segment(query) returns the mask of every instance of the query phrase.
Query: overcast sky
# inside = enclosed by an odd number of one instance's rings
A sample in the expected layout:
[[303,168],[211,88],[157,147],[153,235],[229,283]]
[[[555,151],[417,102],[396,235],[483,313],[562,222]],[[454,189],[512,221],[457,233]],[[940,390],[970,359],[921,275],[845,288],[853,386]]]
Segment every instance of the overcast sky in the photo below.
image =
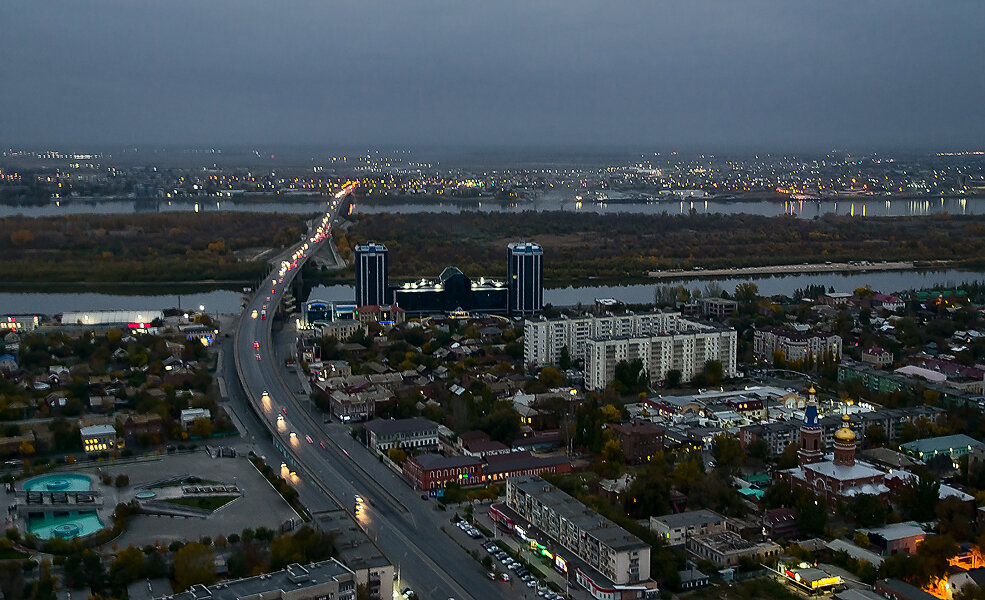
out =
[[0,5],[0,145],[83,144],[229,144],[406,145],[637,147],[660,149],[981,149],[985,144],[985,3],[978,0],[724,1],[624,1],[389,0],[1,0]]

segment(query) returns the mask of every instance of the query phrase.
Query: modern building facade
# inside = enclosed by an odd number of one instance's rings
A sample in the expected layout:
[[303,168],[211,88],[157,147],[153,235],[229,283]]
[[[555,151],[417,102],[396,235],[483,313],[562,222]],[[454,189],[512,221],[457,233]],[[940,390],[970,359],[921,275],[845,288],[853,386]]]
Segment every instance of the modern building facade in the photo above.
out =
[[356,292],[355,302],[357,306],[390,304],[388,288],[388,250],[384,245],[369,241],[366,245],[358,245],[355,249],[356,279]]
[[528,242],[520,242],[508,244],[508,273],[507,277],[508,293],[508,314],[518,316],[535,315],[543,309],[543,250],[539,244]]
[[477,311],[487,313],[502,314],[506,312],[508,290],[505,284],[498,281],[482,278],[477,281],[470,278],[455,267],[446,267],[437,280],[423,280],[392,287],[393,302],[407,313],[414,315],[437,313],[454,313],[458,311]]

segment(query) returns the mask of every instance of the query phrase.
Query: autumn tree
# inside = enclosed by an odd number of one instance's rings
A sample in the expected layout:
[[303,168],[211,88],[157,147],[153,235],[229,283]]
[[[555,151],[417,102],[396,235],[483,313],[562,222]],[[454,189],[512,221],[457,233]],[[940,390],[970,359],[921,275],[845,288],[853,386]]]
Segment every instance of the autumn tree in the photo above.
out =
[[176,592],[185,590],[195,584],[203,584],[208,585],[215,582],[216,578],[214,559],[214,554],[212,549],[197,542],[190,542],[174,553],[173,559],[174,577],[174,587]]

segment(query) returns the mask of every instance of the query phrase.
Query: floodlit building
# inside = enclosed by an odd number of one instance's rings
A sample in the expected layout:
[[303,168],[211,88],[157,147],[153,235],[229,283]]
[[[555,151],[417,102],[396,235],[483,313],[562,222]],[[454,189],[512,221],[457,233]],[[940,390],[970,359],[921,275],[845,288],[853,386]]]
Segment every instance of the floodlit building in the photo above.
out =
[[356,293],[355,302],[357,306],[376,305],[385,305],[391,303],[388,294],[388,250],[384,245],[369,241],[366,245],[356,245],[355,252],[356,280]]
[[507,311],[510,315],[525,316],[539,313],[543,307],[543,250],[539,244],[528,242],[520,242],[508,244],[508,273],[507,277],[508,293],[508,304]]
[[80,428],[80,435],[85,453],[95,453],[114,450],[117,446],[117,433],[115,429],[112,425],[94,425]]

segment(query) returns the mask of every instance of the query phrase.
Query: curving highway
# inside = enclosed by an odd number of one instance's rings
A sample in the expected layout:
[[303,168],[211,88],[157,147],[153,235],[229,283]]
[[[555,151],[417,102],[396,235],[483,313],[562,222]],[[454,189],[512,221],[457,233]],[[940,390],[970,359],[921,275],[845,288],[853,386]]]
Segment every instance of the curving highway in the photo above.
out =
[[333,198],[324,217],[315,221],[302,241],[285,252],[245,308],[235,335],[234,358],[238,375],[247,398],[277,446],[286,454],[280,474],[298,489],[302,497],[327,496],[349,513],[379,546],[400,573],[396,588],[411,587],[420,599],[484,599],[532,597],[534,592],[522,586],[489,580],[481,566],[460,547],[453,536],[460,533],[450,522],[453,513],[436,510],[436,504],[423,498],[348,435],[347,427],[323,423],[321,416],[309,412],[310,401],[302,403],[293,374],[286,380],[282,361],[278,361],[272,340],[272,322],[277,308],[299,269],[330,237],[332,223],[351,188],[346,187]]

